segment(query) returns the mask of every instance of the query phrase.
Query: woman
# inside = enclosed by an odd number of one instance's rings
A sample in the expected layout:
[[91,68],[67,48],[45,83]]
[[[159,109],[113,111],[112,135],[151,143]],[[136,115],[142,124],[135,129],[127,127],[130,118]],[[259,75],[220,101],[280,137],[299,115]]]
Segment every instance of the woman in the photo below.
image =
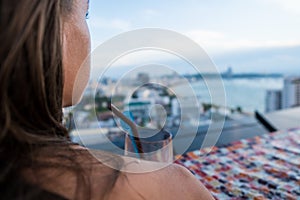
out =
[[[62,125],[62,108],[78,101],[88,80],[89,64],[84,60],[89,56],[90,46],[90,37],[86,22],[86,17],[88,10],[88,0],[0,0],[0,46],[0,92],[0,181],[1,199],[211,199],[210,193],[185,169],[175,164],[157,171],[141,174],[132,174],[119,171],[126,163],[127,159],[99,152],[100,156],[109,160],[115,165],[114,169],[109,168],[90,155],[87,150],[71,142],[67,131]],[[75,77],[81,84],[74,96],[73,89]],[[139,166],[146,167],[154,163],[140,162]]]

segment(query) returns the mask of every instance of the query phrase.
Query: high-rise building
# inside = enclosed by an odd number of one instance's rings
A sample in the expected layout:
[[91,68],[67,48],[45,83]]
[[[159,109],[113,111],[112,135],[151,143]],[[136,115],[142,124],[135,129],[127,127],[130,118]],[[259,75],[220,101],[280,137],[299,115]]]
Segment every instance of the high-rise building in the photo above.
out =
[[233,70],[231,66],[228,66],[227,71],[222,74],[223,77],[226,78],[232,78],[233,74]]
[[267,90],[266,97],[266,112],[271,112],[279,110],[282,108],[282,91],[280,90]]
[[145,73],[139,73],[137,76],[138,87],[139,86],[143,86],[145,84],[149,83],[150,79],[150,78],[149,74]]
[[284,79],[284,87],[282,93],[282,108],[284,109],[293,107],[300,106],[300,77],[288,77]]

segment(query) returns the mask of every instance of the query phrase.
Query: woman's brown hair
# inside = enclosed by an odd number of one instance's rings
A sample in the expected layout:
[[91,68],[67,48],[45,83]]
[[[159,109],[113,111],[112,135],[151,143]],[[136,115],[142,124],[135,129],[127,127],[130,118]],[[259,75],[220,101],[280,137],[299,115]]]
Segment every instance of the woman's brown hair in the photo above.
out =
[[[71,13],[73,0],[0,0],[0,61],[1,65],[0,70],[0,182],[1,198],[8,199],[58,199],[58,196],[47,192],[37,186],[28,182],[22,172],[27,169],[35,170],[40,168],[59,167],[63,169],[71,170],[77,175],[77,181],[81,184],[76,192],[81,192],[83,188],[89,188],[87,179],[82,175],[83,171],[76,161],[73,154],[66,154],[65,150],[73,153],[67,130],[62,125],[63,66],[62,61],[62,18]],[[85,189],[85,199],[89,198],[89,189]],[[54,161],[48,161],[47,157],[55,157]]]
[[1,17],[0,21],[1,33],[0,42],[1,46],[0,51],[0,60],[1,64],[0,73],[0,89],[1,93],[0,100],[1,112],[0,117],[1,141],[1,145],[6,144],[6,140],[13,138],[15,142],[26,143],[38,143],[49,139],[49,136],[55,136],[64,137],[68,134],[60,122],[62,118],[62,92],[63,78],[61,45],[60,20],[60,9],[59,1],[43,0],[24,0],[20,1],[14,0],[1,0]]

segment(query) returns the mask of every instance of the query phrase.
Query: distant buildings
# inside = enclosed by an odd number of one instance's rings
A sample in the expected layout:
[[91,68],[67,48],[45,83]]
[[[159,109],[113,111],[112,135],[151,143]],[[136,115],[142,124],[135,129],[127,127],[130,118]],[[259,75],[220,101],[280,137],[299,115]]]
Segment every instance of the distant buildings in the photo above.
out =
[[136,84],[139,86],[141,86],[150,82],[150,78],[149,74],[145,73],[139,73],[137,76]]
[[[166,88],[160,85],[156,84],[152,84],[148,83],[142,87],[138,88],[130,98],[131,99],[125,99],[124,102],[125,110],[127,109],[131,111],[137,124],[141,126],[151,126],[153,125],[157,127],[160,126],[164,119],[171,114],[170,111],[173,108],[170,108],[171,102],[171,94],[168,93]],[[152,116],[149,116],[149,112],[150,114]]]
[[132,99],[128,102],[130,103],[125,104],[125,110],[130,110],[135,120],[138,125],[143,126],[150,121],[149,116],[149,111],[151,110],[152,102],[146,99]]
[[282,109],[284,109],[292,107],[300,106],[300,77],[289,77],[284,80],[284,87],[282,93]]
[[224,73],[222,75],[223,78],[232,78],[233,76],[233,71],[232,67],[229,66],[227,69],[228,70]]
[[282,91],[280,90],[267,90],[266,97],[266,112],[274,112],[272,111],[280,110],[282,107]]
[[278,110],[285,109],[293,107],[300,106],[300,77],[286,77],[284,80],[284,85],[282,90],[268,90],[266,94],[266,112],[270,112]]

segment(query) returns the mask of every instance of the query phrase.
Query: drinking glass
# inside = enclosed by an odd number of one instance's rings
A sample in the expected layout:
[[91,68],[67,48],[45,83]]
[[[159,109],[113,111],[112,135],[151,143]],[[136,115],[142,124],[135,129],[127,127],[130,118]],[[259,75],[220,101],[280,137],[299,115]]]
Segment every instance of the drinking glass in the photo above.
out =
[[163,130],[145,129],[139,129],[139,138],[126,134],[125,139],[125,156],[128,156],[142,159],[150,161],[169,163],[173,162],[173,151],[172,138],[172,134],[167,131]]

